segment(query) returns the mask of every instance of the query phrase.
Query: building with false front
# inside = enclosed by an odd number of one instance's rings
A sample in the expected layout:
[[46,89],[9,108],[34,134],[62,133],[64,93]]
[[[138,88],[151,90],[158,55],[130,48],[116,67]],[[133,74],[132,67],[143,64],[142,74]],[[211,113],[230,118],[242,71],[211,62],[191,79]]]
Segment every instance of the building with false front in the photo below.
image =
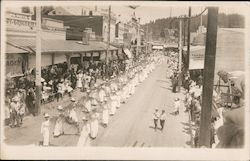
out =
[[[77,59],[77,63],[82,62],[89,62],[89,60],[100,60],[104,56],[103,52],[106,51],[106,44],[102,42],[96,41],[89,41],[89,43],[83,43],[82,40],[66,40],[67,34],[65,26],[63,21],[57,19],[53,19],[46,17],[42,17],[42,38],[42,50],[41,63],[42,67],[50,66],[55,64],[66,63],[69,65],[72,63],[76,63],[75,58],[80,58],[82,59]],[[22,76],[26,71],[31,70],[35,67],[36,43],[36,21],[32,20],[32,14],[28,13],[15,12],[11,11],[6,11],[6,44],[5,48],[6,54],[6,74],[10,77]],[[111,46],[110,49],[112,51],[117,52],[117,48]],[[111,57],[110,55],[107,56]]]

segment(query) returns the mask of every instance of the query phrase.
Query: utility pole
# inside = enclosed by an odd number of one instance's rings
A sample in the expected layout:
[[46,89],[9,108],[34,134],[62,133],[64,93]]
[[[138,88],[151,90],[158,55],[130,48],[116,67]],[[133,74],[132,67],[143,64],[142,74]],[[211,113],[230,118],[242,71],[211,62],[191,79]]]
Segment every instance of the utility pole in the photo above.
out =
[[137,34],[137,38],[136,51],[136,58],[137,58],[139,54],[138,55],[139,51],[138,52],[139,48],[139,42],[140,32],[139,34],[140,30],[140,18],[138,18],[138,22],[137,31],[138,29]]
[[180,18],[179,21],[179,56],[178,71],[178,92],[180,92],[181,84],[181,80],[182,66],[182,18]]
[[205,59],[204,70],[204,74],[203,72],[204,78],[202,96],[202,103],[201,116],[200,129],[199,142],[199,146],[211,147],[210,143],[211,135],[210,137],[211,123],[212,99],[213,95],[214,75],[215,66],[216,52],[217,29],[218,13],[218,7],[209,7],[208,10],[207,34],[206,38]]
[[107,77],[108,75],[108,70],[107,72],[108,66],[108,55],[110,51],[110,35],[111,21],[111,5],[109,5],[108,16],[108,28],[107,43],[107,48],[105,60],[106,66],[105,73]]
[[179,64],[178,71],[181,72],[182,60],[182,20],[180,17],[179,22]]
[[191,7],[189,7],[188,18],[188,31],[187,40],[188,38],[187,43],[187,70],[189,70],[189,65],[190,51],[190,31],[191,17]]
[[148,45],[149,41],[148,43],[149,39],[149,24],[147,24],[147,32],[146,36],[147,34],[146,41],[147,39],[146,44],[146,54],[148,54]]
[[[201,14],[200,25],[201,27],[202,25],[202,16]],[[201,10],[202,12],[202,7]]]
[[41,107],[40,109],[41,101],[41,8],[42,7],[38,6],[36,8],[36,82],[35,80],[36,89],[35,94],[36,92],[36,102],[35,107],[39,115],[41,112]]
[[187,45],[186,44],[186,16],[183,21],[183,38],[184,36],[183,41],[183,46]]

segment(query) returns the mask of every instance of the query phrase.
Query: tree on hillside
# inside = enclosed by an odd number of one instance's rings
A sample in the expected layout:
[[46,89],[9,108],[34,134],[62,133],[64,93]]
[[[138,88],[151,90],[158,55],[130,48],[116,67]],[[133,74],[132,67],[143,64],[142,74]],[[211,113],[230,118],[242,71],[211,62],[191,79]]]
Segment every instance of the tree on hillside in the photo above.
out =
[[[179,22],[177,17],[172,17],[170,18],[164,18],[158,19],[154,21],[150,21],[149,23],[144,25],[143,24],[143,28],[146,32],[147,25],[148,25],[149,30],[151,30],[153,31],[152,36],[155,38],[159,38],[163,36],[162,33],[166,28],[171,29],[177,29],[178,31],[179,26]],[[224,28],[244,28],[244,25],[245,21],[243,16],[238,14],[230,14],[220,13],[218,16],[218,26]],[[192,18],[191,21],[190,28],[191,32],[196,32],[198,28],[200,25],[201,17],[199,16]],[[205,14],[206,15],[202,15],[202,24],[203,26],[207,27],[207,15]]]
[[[48,13],[54,10],[54,7],[52,6],[42,6],[41,11],[41,15],[43,16],[48,15]],[[36,18],[36,9],[34,6],[33,10],[34,8],[34,15],[32,17],[33,20],[37,19]]]
[[31,13],[30,8],[30,7],[25,6],[21,8],[23,14],[24,13]]

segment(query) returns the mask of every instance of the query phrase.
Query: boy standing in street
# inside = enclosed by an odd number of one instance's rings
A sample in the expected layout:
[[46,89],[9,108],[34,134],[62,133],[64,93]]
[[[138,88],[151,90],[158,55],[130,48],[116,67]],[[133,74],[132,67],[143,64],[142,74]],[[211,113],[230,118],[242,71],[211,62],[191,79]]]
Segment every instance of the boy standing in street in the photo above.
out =
[[156,131],[157,127],[158,120],[160,117],[160,115],[158,109],[155,109],[155,111],[153,115],[154,124],[154,128]]
[[164,126],[166,118],[166,115],[165,110],[162,110],[162,112],[160,118],[161,131],[163,131]]

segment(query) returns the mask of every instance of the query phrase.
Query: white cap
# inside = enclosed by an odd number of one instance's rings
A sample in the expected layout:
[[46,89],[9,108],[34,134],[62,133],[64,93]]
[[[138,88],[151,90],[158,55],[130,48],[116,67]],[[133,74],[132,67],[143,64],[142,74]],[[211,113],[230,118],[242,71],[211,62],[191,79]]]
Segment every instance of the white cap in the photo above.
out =
[[82,120],[89,120],[84,116],[83,115]]
[[73,102],[77,101],[73,98],[71,98],[71,101]]
[[47,113],[45,113],[44,117],[47,118],[49,117],[49,114]]
[[57,108],[59,110],[63,110],[63,107],[59,105]]

